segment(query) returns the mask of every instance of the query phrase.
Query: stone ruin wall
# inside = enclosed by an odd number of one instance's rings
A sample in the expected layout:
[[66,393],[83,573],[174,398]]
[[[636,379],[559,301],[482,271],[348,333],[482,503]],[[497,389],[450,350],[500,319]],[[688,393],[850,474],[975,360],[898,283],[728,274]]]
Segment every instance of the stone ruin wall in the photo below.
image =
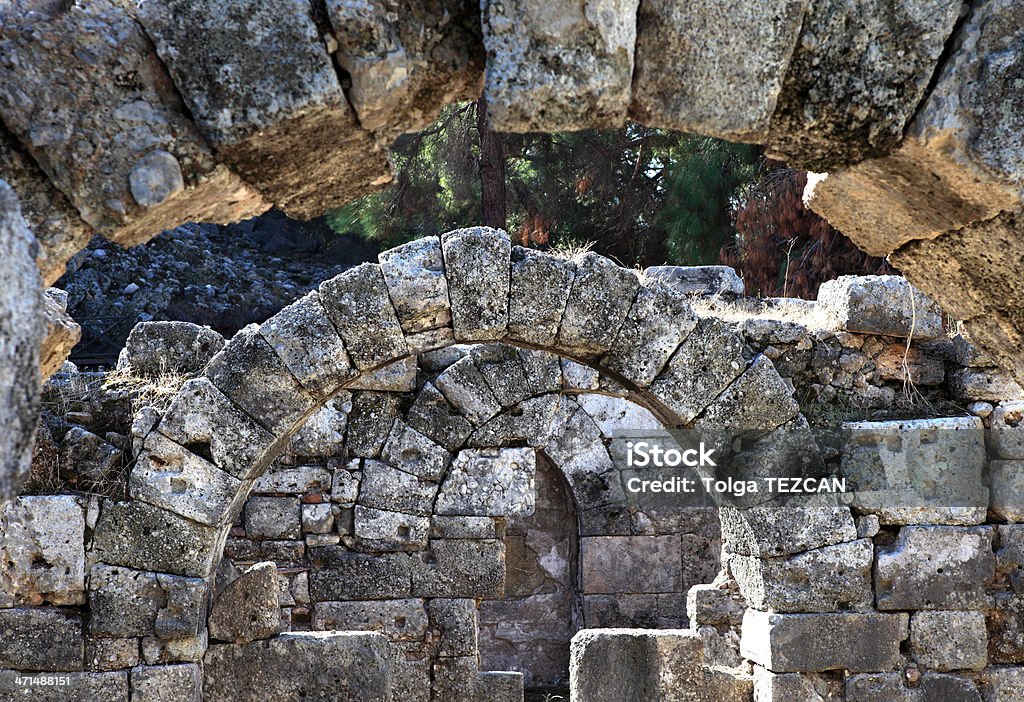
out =
[[[847,278],[825,286],[818,302],[737,298],[737,280],[717,269],[709,294],[685,297],[699,317],[689,334],[740,343],[745,366],[778,368],[781,393],[797,398],[827,467],[857,482],[850,511],[839,505],[666,510],[635,504],[622,488],[621,436],[662,431],[662,422],[618,381],[569,358],[498,344],[422,352],[361,378],[305,420],[224,533],[224,561],[210,573],[212,595],[187,564],[197,557],[176,526],[146,506],[144,532],[135,532],[124,506],[96,498],[46,496],[17,498],[4,511],[4,639],[0,647],[5,686],[17,669],[66,674],[77,695],[98,700],[197,699],[205,678],[205,700],[254,699],[270,685],[283,695],[347,684],[351,699],[383,699],[388,684],[400,700],[519,700],[524,679],[480,664],[521,660],[534,648],[516,634],[539,635],[530,618],[547,619],[551,655],[566,656],[565,636],[580,628],[570,660],[574,700],[625,699],[643,689],[650,699],[854,700],[1018,700],[1024,683],[1024,554],[1022,469],[1021,389],[962,336],[948,336],[937,308],[898,279]],[[144,410],[124,434],[80,441],[93,451],[108,439],[141,458],[128,484],[132,493],[188,513],[191,530],[210,520],[226,486],[190,473],[209,459],[225,465],[224,445],[186,440],[203,427],[185,422],[180,446],[149,429],[162,418]],[[512,571],[529,570],[532,547],[553,536],[549,524],[523,528],[529,508],[555,498],[532,490],[545,482],[565,487],[556,510],[577,515],[579,579],[565,578],[573,559],[573,533],[529,596]],[[419,338],[452,322],[415,268],[391,251],[391,302],[416,300]],[[204,499],[180,502],[175,482],[153,483],[161,461],[182,462],[177,474]],[[645,287],[674,286],[674,295],[695,293],[684,270],[650,271]],[[762,389],[731,408],[763,413],[775,397]],[[144,326],[126,352],[126,363],[145,366]],[[551,682],[565,667],[538,670],[525,661],[529,683]],[[172,540],[173,550],[130,544],[133,533]],[[620,662],[639,655],[658,664],[637,668]],[[314,633],[317,629],[368,630],[379,634]],[[726,570],[717,577],[722,530]],[[591,271],[599,256],[570,264]],[[194,380],[183,396],[210,390]],[[696,290],[709,293],[706,274]]]

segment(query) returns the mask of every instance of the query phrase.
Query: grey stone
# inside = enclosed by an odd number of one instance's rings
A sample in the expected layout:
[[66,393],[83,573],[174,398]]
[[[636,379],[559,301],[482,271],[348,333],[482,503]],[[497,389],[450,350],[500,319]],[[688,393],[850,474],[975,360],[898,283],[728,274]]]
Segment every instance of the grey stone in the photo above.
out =
[[682,586],[682,564],[680,540],[678,535],[660,536],[606,536],[581,538],[581,568],[584,592],[592,594],[681,592]]
[[928,672],[922,676],[921,687],[926,702],[982,702],[982,698],[974,681],[970,677]]
[[107,501],[103,507],[93,536],[93,552],[98,560],[115,565],[193,577],[204,577],[212,571],[218,556],[217,532],[215,528],[199,524],[162,509],[138,501],[122,502]]
[[249,478],[258,467],[258,460],[274,441],[274,436],[230,400],[205,377],[185,382],[157,426],[159,432],[194,453],[206,459],[223,470],[241,480]]
[[465,357],[450,366],[435,379],[435,384],[450,404],[460,411],[469,421],[476,425],[482,424],[500,412],[502,408],[483,375],[470,357]]
[[436,660],[432,667],[431,699],[435,702],[442,700],[453,702],[474,702],[478,699],[476,685],[479,674],[479,664],[477,656],[462,656],[458,657],[443,657]]
[[573,262],[555,255],[515,246],[511,255],[511,286],[509,316],[509,334],[510,338],[541,346],[549,346],[554,342],[575,275],[575,266]]
[[536,447],[546,445],[552,430],[552,426],[560,406],[560,398],[558,394],[551,393],[527,400],[498,414],[476,430],[465,442],[468,447],[483,447],[504,446],[521,443]]
[[253,496],[245,504],[244,522],[246,533],[249,538],[262,539],[296,539],[301,537],[300,504],[298,497],[279,497]]
[[281,616],[279,599],[277,566],[271,562],[262,562],[247,568],[217,596],[211,607],[208,623],[210,639],[242,644],[261,639],[269,639],[281,630]]
[[451,310],[448,297],[448,284],[446,279],[440,241],[439,237],[425,237],[389,250],[379,254],[379,261],[390,296],[403,331],[408,335],[448,326],[451,321]]
[[367,459],[363,465],[363,471],[358,500],[361,505],[378,509],[402,512],[412,515],[427,516],[431,514],[438,489],[437,484],[378,461]]
[[987,633],[984,613],[975,611],[925,611],[912,613],[910,624],[910,641],[912,655],[916,661],[929,669],[940,671],[965,670],[982,670],[987,664]]
[[417,395],[405,418],[409,426],[449,451],[457,450],[469,436],[473,429],[469,421],[451,405],[433,383],[427,382]]
[[345,381],[355,375],[343,342],[331,323],[316,291],[313,291],[278,312],[259,327],[259,333],[271,346],[294,377],[312,394],[318,398],[326,397]]
[[885,610],[971,610],[986,608],[985,582],[995,574],[995,558],[992,551],[992,529],[987,527],[909,526],[903,528],[896,543],[889,549],[878,551],[875,572],[875,585],[878,609]]
[[335,467],[330,497],[331,501],[345,507],[352,507],[358,496],[361,474],[356,473],[362,465],[360,459],[354,459],[343,467]]
[[[417,365],[415,356],[409,356],[381,367],[376,370],[365,373],[348,384],[347,388],[351,390],[366,390],[388,392],[410,392],[416,389]],[[417,350],[410,345],[410,351]]]
[[692,628],[726,625],[737,627],[741,624],[743,614],[745,610],[745,602],[738,590],[713,584],[694,585],[687,591],[686,610],[689,623]]
[[313,567],[309,572],[308,581],[311,597],[313,602],[362,599],[391,599],[410,596],[412,564],[410,556],[398,553],[379,555],[353,553],[339,546],[311,548],[310,562]]
[[136,375],[157,377],[164,374],[187,374],[201,372],[213,357],[225,345],[225,339],[218,333],[208,327],[181,321],[153,321],[136,324],[131,330],[118,360],[118,368],[127,367]]
[[990,445],[1000,459],[1024,459],[1024,421],[1024,402],[1007,402],[1001,404],[993,410],[987,436]]
[[1024,525],[1002,525],[998,527],[999,547],[995,553],[997,564],[997,571],[1008,576],[1013,590],[1019,594],[1024,594]]
[[504,534],[504,527],[499,528],[499,520],[487,517],[457,516],[436,516],[431,516],[431,538],[444,539],[495,539],[502,538]]
[[559,347],[580,355],[591,355],[602,354],[610,349],[635,299],[640,283],[635,271],[624,269],[609,259],[588,251],[577,259],[573,285],[566,304],[556,342]]
[[55,605],[75,605],[85,603],[85,515],[82,507],[72,496],[26,496],[16,498],[0,508],[0,607],[21,606],[37,606],[45,602]]
[[793,554],[825,546],[857,540],[856,526],[849,509],[822,495],[803,501],[794,500],[782,506],[774,504],[762,505],[743,510],[725,506],[720,507],[723,547],[728,552],[746,556],[775,557]]
[[450,231],[442,235],[442,248],[452,310],[452,321],[455,339],[459,341],[476,341],[497,339],[506,335],[508,329],[511,243],[505,231],[481,227]]
[[130,191],[136,203],[145,208],[150,208],[164,203],[184,190],[184,182],[180,164],[174,156],[166,151],[158,149],[145,155],[136,162],[129,175]]
[[116,479],[125,463],[124,452],[98,436],[79,426],[73,426],[67,432],[61,445],[59,457],[60,471],[69,482],[92,481],[100,482]]
[[0,609],[0,666],[25,670],[48,671],[82,671],[84,660],[84,640],[80,615],[49,608]]
[[990,507],[990,512],[999,519],[1011,522],[1024,522],[1024,461],[1014,460],[996,460],[989,463],[989,476],[991,496]]
[[295,456],[318,458],[335,456],[340,454],[345,445],[345,434],[348,423],[348,417],[352,409],[352,402],[350,393],[343,391],[330,399],[304,421],[301,427],[289,438],[288,453]]
[[411,641],[422,640],[427,633],[428,627],[428,616],[425,600],[408,598],[385,601],[377,600],[341,602],[319,602],[314,606],[313,621],[314,627],[319,630],[376,631],[383,633],[392,641]]
[[450,453],[400,420],[396,420],[381,451],[381,459],[394,467],[422,478],[434,481],[440,480],[451,459]]
[[141,638],[141,646],[142,662],[146,665],[164,665],[174,663],[194,663],[202,661],[204,655],[208,647],[208,634],[204,628],[198,636],[193,636],[171,639],[164,639],[149,637]]
[[993,668],[984,676],[987,687],[985,691],[984,702],[1012,702],[1024,695],[1024,669],[1016,667],[1008,668]]
[[846,683],[846,699],[852,702],[904,702],[921,702],[922,689],[908,689],[904,687],[899,673],[880,673],[878,674],[865,674],[848,676]]
[[831,702],[843,699],[842,683],[837,680],[831,680],[822,675],[791,673],[778,674],[759,666],[754,666],[754,702]]
[[[733,141],[762,143],[765,137],[797,39],[807,3],[800,0],[778,0],[750,5],[732,0],[720,0],[711,5],[686,5],[661,0],[641,5],[637,20],[638,31],[631,117],[646,125],[704,134]],[[747,86],[738,94],[730,88],[738,85]]]
[[710,266],[654,266],[644,269],[644,278],[661,282],[673,290],[684,295],[717,296],[743,296],[745,291],[744,283],[732,267],[708,265]]
[[139,664],[140,658],[140,647],[138,638],[86,638],[85,668],[94,671],[107,671],[122,670]]
[[935,302],[912,286],[905,278],[898,276],[842,276],[834,280],[824,282],[819,289],[817,298],[821,309],[833,319],[838,329],[852,332],[871,333],[905,338],[928,339],[944,336],[942,312]]
[[480,372],[495,398],[502,407],[509,407],[529,397],[534,391],[529,382],[524,365],[517,349],[505,344],[483,344],[472,347],[470,357]]
[[207,702],[254,702],[271,698],[283,702],[326,702],[341,699],[357,702],[387,702],[390,696],[389,650],[386,638],[380,633],[331,631],[327,632],[288,632],[269,640],[241,645],[226,644],[211,646],[205,656],[203,699]]
[[547,392],[554,392],[562,390],[562,375],[560,357],[554,353],[526,348],[519,348],[518,353],[526,374],[527,380],[532,389],[531,394],[535,395]]
[[430,551],[414,565],[412,573],[413,594],[420,597],[473,598],[487,598],[500,597],[503,592],[505,576],[505,545],[499,541],[482,541],[455,539],[432,539],[430,543]]
[[358,544],[366,550],[381,551],[412,551],[427,548],[430,520],[425,516],[414,516],[406,513],[382,510],[356,504],[354,516],[354,533]]
[[567,390],[593,390],[598,388],[599,373],[596,369],[581,364],[566,358],[562,358],[561,363],[563,374],[563,384]]
[[351,455],[369,458],[377,458],[399,414],[398,409],[399,398],[394,393],[362,392],[354,395],[352,411],[349,415],[346,445]]
[[69,699],[86,700],[93,702],[124,702],[129,696],[128,677],[127,672],[94,672],[66,673],[61,676],[67,684],[50,686],[18,684],[17,679],[25,675],[21,670],[0,670],[0,694],[5,699],[14,702],[65,702]]
[[478,631],[477,602],[471,599],[447,599],[437,598],[429,601],[429,618],[431,627],[440,632],[439,645],[439,656],[446,657],[476,655],[478,650]]
[[483,671],[478,674],[476,689],[480,699],[491,700],[498,702],[518,702],[524,697],[524,673],[512,671]]
[[541,7],[522,0],[514,2],[487,2],[482,5],[484,37],[487,56],[484,90],[493,127],[505,132],[572,131],[588,128],[618,127],[624,122],[629,101],[637,27],[637,0],[621,0],[598,7],[588,7],[566,2]]
[[254,484],[252,489],[253,493],[285,493],[302,494],[312,491],[331,490],[332,476],[330,471],[322,466],[312,465],[291,468],[276,466],[260,477]]
[[332,532],[334,524],[334,519],[331,505],[327,503],[321,503],[317,504],[303,504],[301,510],[301,520],[303,533],[315,533],[319,534]]
[[407,355],[408,348],[379,265],[365,263],[352,268],[338,276],[322,283],[319,288],[320,298],[332,323],[343,340],[351,361],[358,370],[365,371]]
[[102,564],[95,564],[90,571],[89,583],[91,616],[90,631],[94,636],[109,637],[132,637],[157,635],[163,638],[178,638],[198,635],[205,610],[206,585],[202,579],[186,578]]
[[987,369],[963,368],[952,372],[949,379],[950,390],[953,397],[967,402],[978,401],[1002,402],[1024,399],[1024,388],[1008,373],[998,369]]
[[46,324],[46,335],[41,344],[39,351],[40,372],[44,382],[61,368],[68,358],[73,347],[79,343],[82,333],[81,328],[66,311],[67,294],[55,288],[48,288],[43,296],[43,313]]
[[809,672],[844,669],[850,672],[862,672],[892,670],[902,663],[900,643],[908,637],[908,614],[850,613],[792,614],[774,614],[748,609],[742,622],[741,655],[775,672]]
[[211,361],[206,373],[213,384],[228,398],[273,434],[283,434],[316,406],[316,401],[290,372],[269,344],[260,334],[257,325],[249,325],[238,332]]
[[507,449],[473,449],[461,451],[454,459],[437,495],[434,510],[438,515],[487,516],[500,516],[504,517],[527,516],[534,513],[536,488],[535,483],[536,461],[534,450],[527,448],[511,448]]
[[180,702],[202,702],[202,674],[199,666],[195,664],[179,664],[177,665],[151,666],[138,666],[131,669],[130,676],[131,698],[133,702],[162,702],[169,699],[180,700]]

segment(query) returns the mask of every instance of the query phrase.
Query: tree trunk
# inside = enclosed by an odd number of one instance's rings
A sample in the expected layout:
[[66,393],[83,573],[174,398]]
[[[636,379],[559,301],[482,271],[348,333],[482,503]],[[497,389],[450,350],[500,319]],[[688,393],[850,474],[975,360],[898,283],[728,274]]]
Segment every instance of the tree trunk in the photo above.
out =
[[479,169],[481,185],[483,224],[490,227],[502,229],[506,228],[507,213],[505,183],[505,157],[502,136],[490,129],[485,99],[482,95],[477,102],[477,124],[480,141],[480,150]]

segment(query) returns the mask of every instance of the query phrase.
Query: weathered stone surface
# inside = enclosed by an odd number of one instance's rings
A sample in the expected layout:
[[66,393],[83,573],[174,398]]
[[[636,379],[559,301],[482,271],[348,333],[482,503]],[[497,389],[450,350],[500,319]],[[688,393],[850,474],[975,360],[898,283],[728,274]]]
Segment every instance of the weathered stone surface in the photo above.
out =
[[502,516],[507,517],[533,514],[536,488],[535,483],[536,460],[534,450],[527,448],[511,448],[507,449],[473,449],[461,451],[454,459],[437,496],[434,511],[441,515],[484,516]]
[[728,558],[728,565],[749,605],[757,610],[777,612],[830,612],[852,610],[865,611],[871,609],[875,601],[872,586],[873,544],[868,538],[855,541],[816,549],[788,557],[763,559],[758,557],[733,555]]
[[291,373],[268,342],[259,333],[259,328],[254,324],[241,329],[211,361],[207,369],[207,378],[228,398],[256,420],[266,429],[277,435],[284,433],[315,407],[316,401]]
[[508,330],[510,338],[542,346],[548,346],[554,342],[575,275],[575,265],[572,261],[547,253],[515,246],[511,255],[511,287]]
[[987,634],[984,613],[975,611],[925,611],[912,614],[910,624],[910,637],[911,651],[916,661],[930,669],[941,671],[964,670],[982,670],[987,665]]
[[482,5],[484,36],[487,59],[484,90],[494,129],[506,132],[563,131],[620,126],[624,122],[629,101],[636,33],[636,0],[618,0],[600,6],[586,7],[568,1],[542,7],[523,0],[512,2],[487,2]]
[[399,321],[394,310],[380,266],[366,263],[353,268],[330,280],[323,282],[319,289],[320,297],[329,317],[343,340],[352,362],[360,371],[372,369],[386,362],[395,360],[407,354],[408,350]]
[[[719,0],[712,5],[691,6],[660,0],[653,3],[642,3],[637,20],[638,31],[631,117],[647,125],[699,133],[734,141],[763,143],[797,39],[807,3],[802,0],[779,0],[751,5],[730,0]],[[738,85],[746,86],[739,94],[732,89]]]
[[831,318],[839,330],[886,335],[904,338],[927,339],[943,336],[942,312],[936,303],[912,286],[906,279],[899,276],[842,276],[834,280],[827,281],[820,286],[817,298],[821,309]]
[[714,584],[704,584],[693,586],[687,591],[686,608],[687,616],[691,628],[707,626],[729,625],[735,627],[740,625],[745,608],[745,603],[743,598],[735,587],[722,587],[717,578]]
[[277,568],[273,562],[262,562],[254,565],[245,570],[217,596],[211,607],[208,623],[210,639],[243,644],[260,639],[269,639],[281,630],[281,617],[279,599]]
[[430,552],[418,562],[414,562],[412,574],[413,595],[423,597],[472,598],[500,597],[503,591],[505,576],[505,550],[503,542],[453,539],[432,539],[430,543]]
[[472,432],[473,427],[468,420],[451,405],[433,383],[428,382],[423,386],[405,417],[409,426],[449,451],[453,451],[459,448]]
[[504,534],[504,525],[498,520],[486,517],[452,516],[432,516],[431,521],[431,538],[442,539],[491,539],[502,538]]
[[104,481],[114,479],[119,475],[125,464],[125,454],[122,450],[80,426],[73,426],[65,435],[60,448],[60,474],[73,485],[86,481]]
[[389,653],[387,639],[379,633],[330,631],[326,632],[289,632],[264,642],[239,645],[212,645],[205,656],[203,698],[207,702],[254,702],[271,698],[283,702],[326,702],[341,699],[353,702],[386,702],[390,697]]
[[871,613],[775,614],[747,609],[742,626],[741,653],[747,658],[776,672],[808,672],[844,669],[851,672],[861,672],[890,670],[901,664],[900,644],[908,635],[908,615]]
[[[416,389],[417,369],[416,357],[411,355],[404,358],[358,376],[345,386],[350,390],[363,390],[387,392],[411,392]],[[408,338],[410,352],[415,352],[416,348],[411,344],[411,339]]]
[[562,318],[557,339],[557,346],[578,354],[589,355],[605,353],[610,349],[636,297],[640,284],[635,272],[621,267],[609,259],[588,251],[576,260],[575,276]]
[[157,377],[164,374],[183,374],[201,372],[226,342],[219,333],[207,327],[181,321],[153,321],[136,324],[132,329],[118,360],[118,368],[130,368],[132,374]]
[[966,402],[985,401],[997,402],[1009,400],[1013,401],[1024,399],[1024,388],[1007,372],[993,368],[963,368],[952,372],[949,379],[950,390],[953,397]]
[[472,434],[465,443],[469,447],[486,447],[503,446],[521,443],[536,447],[545,445],[552,430],[552,425],[560,405],[560,396],[552,393],[530,399],[506,410],[491,419]]
[[755,665],[753,677],[754,691],[754,702],[836,702],[843,699],[843,686],[841,681],[828,678],[822,675],[790,673],[779,674]]
[[988,687],[985,692],[985,702],[1010,702],[1024,695],[1024,669],[1016,667],[1008,668],[993,668],[983,676]]
[[452,311],[452,322],[455,339],[459,341],[476,341],[498,339],[507,333],[509,317],[509,302],[511,241],[504,231],[481,227],[450,231],[442,235],[442,249]]
[[896,543],[889,549],[879,551],[875,571],[875,585],[878,609],[885,610],[970,610],[985,608],[986,604],[985,583],[995,574],[995,558],[992,551],[992,529],[987,527],[909,526],[903,528]]
[[309,586],[311,598],[316,602],[325,601],[367,599],[392,599],[410,596],[412,561],[409,555],[403,554],[368,555],[350,552],[341,547],[318,547],[311,550],[310,562],[315,567],[309,571]]
[[429,601],[429,624],[440,632],[439,655],[446,657],[476,655],[478,647],[477,603],[471,599],[446,599],[438,598]]
[[17,678],[25,676],[21,670],[0,670],[0,695],[13,702],[64,702],[69,699],[86,700],[93,702],[124,702],[129,696],[128,677],[126,672],[76,673],[65,673],[61,676],[67,683],[63,685],[32,685],[18,684]]
[[995,408],[992,414],[987,436],[989,444],[999,458],[1008,459],[1024,459],[1024,414],[1024,402],[1006,402]]
[[1012,460],[999,460],[989,463],[989,475],[991,495],[990,510],[997,518],[1010,522],[1024,522],[1024,461]]
[[743,281],[732,267],[710,265],[708,266],[654,266],[644,269],[644,278],[659,281],[675,291],[684,295],[717,296],[742,296],[745,290]]
[[39,350],[41,376],[44,381],[60,369],[81,337],[81,328],[66,312],[67,300],[64,292],[50,287],[43,296],[43,311],[46,323],[46,333]]
[[[362,129],[346,100],[314,22],[311,9],[299,4],[282,5],[264,0],[248,0],[244,6],[210,1],[199,5],[184,0],[156,5],[145,3],[139,6],[139,17],[201,131],[223,158],[283,211],[305,220],[371,191],[373,185],[390,179],[386,159]],[[198,42],[212,49],[200,52],[192,49]]]
[[506,344],[481,344],[473,347],[470,353],[470,357],[476,365],[495,398],[502,407],[509,407],[531,396],[536,390],[530,386],[529,379],[518,350],[514,347]]
[[379,631],[393,641],[409,641],[422,640],[428,630],[428,618],[425,600],[408,598],[386,601],[319,602],[314,606],[313,624],[316,629],[323,630]]
[[37,606],[45,602],[56,605],[74,605],[84,603],[85,548],[85,515],[81,505],[72,496],[34,496],[18,497],[0,509],[0,607],[27,605]]
[[500,412],[502,408],[482,373],[471,358],[467,356],[451,365],[435,379],[435,385],[449,402],[471,422],[476,425],[482,424]]
[[300,504],[298,497],[281,497],[255,496],[246,501],[244,519],[246,533],[250,538],[263,539],[296,539],[301,537]]
[[[288,454],[313,458],[330,457],[340,455],[345,445],[345,434],[348,423],[348,417],[352,409],[352,397],[349,392],[343,391],[335,395],[305,420],[301,427],[288,440]],[[279,490],[264,490],[273,492]],[[297,490],[284,490],[297,492]]]
[[850,504],[856,512],[877,514],[882,524],[937,524],[970,525],[984,522],[988,505],[988,490],[981,480],[987,464],[983,422],[975,416],[901,421],[844,423],[841,472],[848,482]]
[[192,636],[168,639],[145,637],[141,640],[141,648],[142,662],[146,665],[163,665],[171,663],[195,663],[201,661],[208,646],[208,640],[207,631],[202,629],[199,636]]
[[982,698],[972,678],[940,673],[927,672],[920,676],[920,684],[915,687],[905,687],[902,682],[900,673],[864,674],[849,676],[846,681],[846,699],[850,702],[982,702]]
[[122,670],[139,664],[140,658],[140,647],[138,638],[102,638],[86,637],[85,664],[86,669],[97,671],[105,671]]
[[919,387],[931,387],[941,385],[945,379],[944,359],[929,354],[917,346],[913,346],[908,350],[906,343],[893,343],[881,353],[873,358],[880,378],[884,380],[890,380],[909,383]]
[[398,409],[399,398],[395,394],[375,392],[364,392],[355,394],[346,437],[346,443],[351,455],[369,458],[377,458],[399,414]]
[[81,618],[76,614],[69,614],[57,609],[43,608],[21,609],[0,609],[0,666],[25,670],[52,671],[70,671],[83,670],[84,644]]
[[312,291],[276,314],[259,326],[259,333],[271,346],[291,373],[310,393],[319,398],[327,396],[344,381],[355,374],[343,342],[331,323],[316,291]]
[[131,669],[130,677],[131,698],[133,702],[161,702],[172,699],[182,702],[202,702],[202,672],[197,664],[180,664],[178,665],[150,666],[138,666]]
[[431,514],[434,501],[438,488],[436,484],[384,463],[373,460],[364,460],[359,496],[359,503],[367,507],[402,512],[413,515],[427,516]]
[[322,503],[320,504],[302,504],[301,516],[302,531],[307,534],[311,533],[318,534],[328,533],[333,530],[334,520],[332,512],[332,508],[330,504]]
[[999,574],[1007,576],[1013,589],[1016,593],[1024,595],[1024,525],[1011,524],[998,526],[999,547],[995,552],[997,563],[997,570]]
[[451,459],[450,453],[400,420],[396,420],[381,451],[381,459],[394,467],[423,479],[435,481],[440,480]]
[[[159,611],[167,605],[167,595],[161,587],[156,573],[97,563],[90,571],[89,585],[90,593],[89,602],[91,614],[90,631],[94,636],[109,637],[135,637],[155,634],[156,619]],[[196,613],[196,627],[200,617]]]
[[354,516],[354,534],[363,549],[375,551],[412,551],[427,548],[430,520],[425,516],[414,516],[406,513],[376,509],[356,504]]
[[675,535],[653,537],[611,536],[581,538],[582,587],[585,593],[636,593],[681,592],[682,563],[679,537]]
[[194,522],[162,509],[138,501],[122,502],[106,501],[94,532],[93,549],[97,559],[107,563],[140,569],[189,576],[203,577],[212,571],[218,555],[216,529]]
[[380,266],[393,304],[403,331],[407,334],[413,334],[443,327],[451,323],[451,310],[448,298],[448,284],[446,279],[440,241],[439,237],[425,237],[384,252],[379,255]]
[[775,557],[793,554],[825,546],[857,540],[856,525],[848,508],[825,495],[801,501],[794,500],[782,506],[773,504],[757,506],[743,510],[727,506],[720,507],[723,547],[728,552],[746,556]]

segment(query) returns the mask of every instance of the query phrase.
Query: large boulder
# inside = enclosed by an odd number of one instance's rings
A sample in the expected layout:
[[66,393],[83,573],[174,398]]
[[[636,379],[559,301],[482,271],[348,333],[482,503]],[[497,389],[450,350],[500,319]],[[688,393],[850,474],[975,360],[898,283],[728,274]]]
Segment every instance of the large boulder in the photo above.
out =
[[117,365],[118,369],[129,368],[134,374],[146,376],[157,376],[168,373],[195,373],[203,370],[212,358],[225,344],[224,337],[208,327],[180,321],[155,321],[139,323],[133,328],[119,357]]

